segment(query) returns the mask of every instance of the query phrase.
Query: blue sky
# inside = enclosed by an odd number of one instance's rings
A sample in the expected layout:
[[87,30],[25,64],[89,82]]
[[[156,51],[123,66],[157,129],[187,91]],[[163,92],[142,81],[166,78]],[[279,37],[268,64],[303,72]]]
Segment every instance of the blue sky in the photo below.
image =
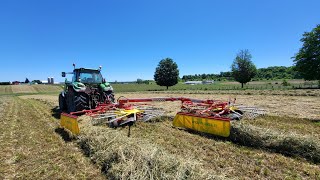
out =
[[253,57],[253,61],[258,68],[272,66],[291,66],[293,63],[291,58],[301,46],[300,39],[304,31],[309,31],[320,23],[320,0],[314,0],[271,0],[267,1],[247,0],[137,0],[105,0],[101,1],[65,0],[19,0],[0,0],[0,81],[24,80],[24,78],[45,80],[49,76],[53,76],[58,81],[62,81],[61,72],[73,70],[72,63],[76,63],[77,67],[96,67],[103,66],[103,74],[108,81],[129,81],[139,79],[152,79],[156,67],[160,60],[167,57],[172,58],[178,65],[180,72],[180,76],[190,74],[217,73],[230,70],[231,64],[239,50],[248,48]]

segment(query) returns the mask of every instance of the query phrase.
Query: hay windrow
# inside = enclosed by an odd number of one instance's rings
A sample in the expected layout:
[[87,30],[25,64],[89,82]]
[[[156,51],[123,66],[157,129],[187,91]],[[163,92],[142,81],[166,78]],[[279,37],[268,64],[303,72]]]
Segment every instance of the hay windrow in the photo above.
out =
[[201,163],[194,159],[186,159],[169,153],[160,147],[150,143],[142,139],[129,137],[117,130],[105,127],[93,126],[89,123],[88,118],[82,116],[80,124],[80,127],[82,131],[82,135],[78,137],[78,143],[88,157],[90,157],[92,161],[98,164],[106,175],[112,179],[218,179],[224,178],[221,176],[216,176],[207,170],[203,172]]
[[308,136],[303,136],[293,133],[289,134],[281,133],[267,129],[241,123],[242,122],[234,122],[232,125],[230,140],[235,143],[251,147],[269,149],[276,152],[281,153],[285,155],[296,157],[300,157],[304,158],[309,161],[319,164],[320,162],[320,142],[312,137]]

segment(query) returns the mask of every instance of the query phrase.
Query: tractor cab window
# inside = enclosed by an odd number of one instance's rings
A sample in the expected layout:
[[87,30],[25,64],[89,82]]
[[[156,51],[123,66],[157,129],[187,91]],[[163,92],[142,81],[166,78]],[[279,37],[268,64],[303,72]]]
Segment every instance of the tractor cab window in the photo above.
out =
[[102,77],[100,73],[100,72],[89,71],[87,72],[80,72],[79,76],[80,82],[85,83],[95,83],[97,84],[102,82]]

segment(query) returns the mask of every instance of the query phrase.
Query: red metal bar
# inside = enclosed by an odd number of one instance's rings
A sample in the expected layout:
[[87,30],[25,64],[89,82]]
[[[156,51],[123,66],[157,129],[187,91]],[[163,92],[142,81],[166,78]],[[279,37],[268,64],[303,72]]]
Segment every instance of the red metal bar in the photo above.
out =
[[194,99],[182,97],[172,98],[171,96],[170,98],[164,97],[159,97],[157,98],[131,98],[122,99],[118,100],[118,103],[121,104],[139,102],[150,102],[173,101],[180,101],[184,103],[185,102],[201,103],[206,104],[218,104],[225,105],[229,104],[227,102],[223,102],[218,100],[206,100]]
[[76,119],[79,117],[71,114],[65,113],[61,113],[61,115],[65,116]]
[[130,98],[122,99],[118,100],[118,103],[121,104],[137,102],[157,102],[161,101],[159,102],[164,101],[182,101],[182,98],[170,98],[161,97],[157,98],[134,98],[128,99]]

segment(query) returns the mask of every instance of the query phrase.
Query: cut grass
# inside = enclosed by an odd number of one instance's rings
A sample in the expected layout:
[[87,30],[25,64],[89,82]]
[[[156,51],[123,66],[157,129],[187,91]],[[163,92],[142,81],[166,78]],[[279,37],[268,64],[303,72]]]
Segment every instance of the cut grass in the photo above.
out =
[[37,91],[35,90],[33,86],[29,85],[12,85],[11,88],[13,93],[36,93]]
[[0,85],[0,94],[12,94],[12,91],[11,86],[7,85]]
[[[252,147],[239,146],[228,141],[208,135],[172,128],[171,121],[165,121],[161,123],[139,123],[133,128],[131,133],[133,137],[138,137],[146,139],[164,148],[173,154],[197,160],[203,163],[203,168],[214,170],[215,174],[225,173],[227,178],[241,177],[254,178],[284,178],[285,176],[293,178],[296,176],[307,178],[319,178],[319,166],[310,164],[300,159],[294,159],[275,153],[263,150],[260,150],[260,147],[250,148]],[[307,169],[309,175],[305,176],[304,171]],[[122,128],[123,135],[125,135],[126,130]]]
[[58,134],[54,133],[58,123],[51,117],[50,111],[39,102],[31,100],[24,100],[14,97],[7,97],[3,96],[0,100],[2,109],[0,107],[0,119],[1,123],[0,130],[1,135],[0,142],[0,179],[104,179],[101,174],[82,154],[72,143],[65,143]]
[[[284,86],[279,83],[275,84],[276,82],[271,83],[271,82],[261,81],[251,82],[243,86],[245,87],[241,89],[241,84],[237,82],[216,82],[213,84],[206,84],[188,85],[183,83],[179,83],[173,86],[169,87],[170,92],[171,91],[219,91],[223,92],[228,91],[233,91],[242,92],[248,90],[258,91],[262,91],[262,92],[266,90],[273,91],[275,90],[280,91],[295,90],[295,88],[312,88],[308,84],[307,86],[300,82],[293,83],[289,86]],[[128,84],[112,84],[116,92],[129,92],[152,91],[167,91],[165,86],[159,86],[155,83],[147,84],[142,84],[130,83]],[[313,85],[314,89],[317,86]]]
[[251,120],[245,119],[240,122],[243,124],[250,125],[258,127],[263,128],[266,130],[271,129],[280,133],[285,134],[299,134],[303,136],[310,136],[314,139],[317,139],[320,143],[320,127],[315,120],[297,118],[285,116],[263,116],[255,119],[256,120]]
[[59,92],[63,90],[61,87],[62,86],[56,85],[50,85],[41,84],[37,85],[32,85],[34,89],[38,92],[42,93],[47,92]]
[[57,94],[63,90],[61,86],[59,85],[47,85],[43,84],[35,85],[29,85],[25,84],[27,85],[0,85],[0,95],[17,95],[26,94],[24,95],[31,94],[40,94],[57,93]]
[[[130,138],[127,137],[127,128],[119,128],[115,130],[107,127],[99,126],[92,126],[88,120],[84,118],[80,123],[81,127],[81,137],[78,141],[87,154],[95,163],[99,164],[103,171],[111,177],[118,178],[125,178],[152,177],[155,179],[163,177],[180,178],[184,177],[192,179],[197,175],[200,177],[207,177],[208,174],[222,178],[279,179],[289,178],[290,179],[320,179],[320,170],[319,165],[310,163],[300,157],[308,158],[313,156],[303,154],[311,154],[319,149],[314,145],[315,151],[309,151],[310,149],[303,149],[307,146],[313,147],[314,142],[311,143],[304,138],[299,134],[290,139],[290,134],[279,132],[277,128],[260,128],[244,123],[242,128],[235,126],[233,133],[237,132],[236,136],[231,138],[236,144],[226,140],[190,131],[180,130],[176,128],[172,128],[171,121],[167,120],[162,121],[160,120],[149,123],[138,122],[132,129]],[[172,166],[171,157],[175,158],[177,165],[172,169],[180,175],[167,171],[167,168]],[[144,150],[151,152],[159,152],[156,157],[151,153],[144,152]],[[162,174],[156,173],[159,168],[165,169]],[[287,123],[288,130],[294,127]],[[302,139],[303,143],[296,143]],[[293,150],[293,154],[288,154],[291,150]],[[56,98],[51,102],[56,103]],[[286,154],[285,156],[275,152]],[[164,162],[164,167],[160,165]],[[307,131],[303,131],[307,135]],[[276,133],[280,133],[281,137]]]
[[307,135],[303,136],[301,134],[287,133],[280,133],[277,131],[263,128],[259,128],[251,125],[240,123],[233,123],[230,138],[231,141],[238,144],[248,146],[250,147],[263,148],[267,149],[287,155],[295,157],[302,157],[309,161],[320,164],[320,144],[319,140]]
[[222,178],[225,176],[219,175],[215,175],[213,171],[201,169],[201,164],[198,160],[185,158],[169,153],[160,146],[140,138],[128,138],[119,131],[110,128],[102,127],[93,127],[86,117],[82,117],[81,127],[82,133],[78,140],[79,145],[83,148],[85,152],[93,161],[101,166],[103,172],[105,172],[107,177],[114,179],[199,179]]

